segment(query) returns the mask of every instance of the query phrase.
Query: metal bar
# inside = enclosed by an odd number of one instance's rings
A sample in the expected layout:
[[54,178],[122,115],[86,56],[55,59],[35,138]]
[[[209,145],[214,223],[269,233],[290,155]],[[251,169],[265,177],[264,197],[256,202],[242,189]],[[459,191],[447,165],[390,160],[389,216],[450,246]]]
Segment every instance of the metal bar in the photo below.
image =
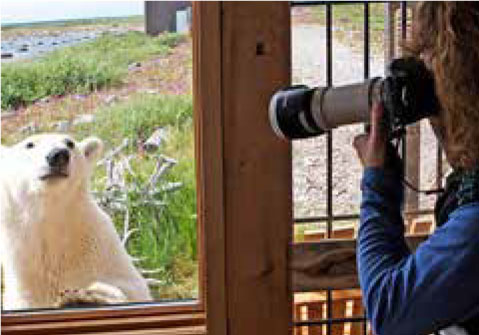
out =
[[407,37],[407,3],[406,1],[402,1],[401,4],[401,36],[402,40],[405,40]]
[[[400,6],[401,14],[401,38],[403,42],[406,39],[407,35],[407,2],[403,1],[402,1]],[[407,128],[405,133],[402,137],[402,156],[404,171],[406,171],[406,166],[407,166],[406,162],[407,156],[407,148],[406,144]]]
[[[317,222],[317,223],[329,221],[330,217],[326,216],[319,216],[317,217],[309,217],[295,218],[294,221],[295,224],[301,224]],[[403,212],[403,216],[408,217],[408,216],[427,215],[435,213],[433,209],[421,209],[419,210]],[[347,215],[337,215],[331,217],[332,221],[346,221],[359,219],[359,214],[349,214]]]
[[301,321],[295,321],[293,325],[297,327],[302,326],[308,326],[333,324],[337,324],[349,322],[353,323],[358,322],[363,322],[367,321],[365,318],[361,317],[351,317],[349,318],[345,317],[347,318],[341,318],[321,319],[317,319]]
[[[369,3],[362,1],[291,1],[291,7],[301,6],[304,7],[309,6],[326,5],[326,77],[328,86],[332,86],[333,82],[332,53],[332,5],[363,4],[364,8],[364,15],[363,40],[364,70],[363,75],[365,80],[370,77],[370,50]],[[296,218],[293,222],[296,224],[308,223],[315,222],[327,222],[327,237],[331,237],[333,225],[334,221],[345,220],[355,220],[359,219],[359,214],[341,215],[334,216],[333,206],[332,171],[333,166],[332,155],[333,143],[332,132],[327,132],[327,212],[325,216]],[[361,332],[366,335],[368,331],[368,325],[366,313],[361,317],[341,318],[333,318],[332,311],[332,290],[327,290],[327,319],[300,321],[294,322],[294,326],[298,327],[305,326],[315,326],[326,325],[328,335],[332,335],[332,325],[350,322],[361,322],[363,327]],[[407,2],[401,2],[401,36],[403,40],[407,37]],[[442,153],[438,147],[437,158],[438,162],[437,167],[436,182],[439,186],[441,182],[442,167],[441,165]],[[418,210],[404,213],[405,217],[409,216],[434,213],[432,209]],[[406,144],[404,139],[402,149],[404,164],[406,157]]]
[[345,5],[358,4],[362,4],[365,2],[363,1],[290,1],[291,7],[306,7],[311,6],[326,5],[330,4],[335,5]]
[[437,142],[437,146],[436,165],[436,188],[441,188],[442,186],[442,149],[438,141]]
[[[317,217],[311,217],[295,218],[294,221],[295,224],[300,224],[316,222],[324,222],[329,220],[329,216],[321,216]],[[338,221],[343,220],[345,221],[359,219],[359,214],[353,214],[349,215],[341,215],[333,216],[332,219],[334,221]]]
[[369,3],[365,2],[364,5],[364,25],[363,29],[364,47],[364,79],[368,79],[370,75],[370,69],[369,65],[370,55],[370,50],[369,46],[370,42],[369,19]]
[[[328,131],[327,136],[327,214],[328,218],[327,225],[327,236],[329,239],[332,235],[332,228],[333,206],[332,200],[333,196],[332,187],[333,187],[332,162],[333,157],[332,153],[333,149],[333,144],[332,131]],[[326,56],[327,86],[332,86],[332,26],[332,6],[328,3],[326,6]]]

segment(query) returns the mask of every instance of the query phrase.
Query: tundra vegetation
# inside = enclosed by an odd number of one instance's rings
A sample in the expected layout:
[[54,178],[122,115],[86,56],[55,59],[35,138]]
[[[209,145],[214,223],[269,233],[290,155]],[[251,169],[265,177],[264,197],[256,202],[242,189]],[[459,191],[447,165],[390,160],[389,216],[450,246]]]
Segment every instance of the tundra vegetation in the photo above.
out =
[[[50,26],[38,25],[15,27],[2,27],[2,38],[11,38],[41,33],[61,35],[63,31],[127,27],[133,30],[122,34],[108,34],[78,45],[59,49],[40,58],[2,63],[1,78],[2,144],[12,144],[34,132],[51,131],[68,131],[79,140],[89,134],[99,136],[106,144],[106,155],[95,172],[92,189],[101,205],[112,215],[119,234],[125,241],[126,248],[150,280],[153,295],[158,299],[190,299],[198,296],[196,189],[191,88],[191,40],[189,36],[174,34],[163,34],[157,37],[150,37],[141,32],[143,23],[141,16],[124,20],[106,19],[56,23]],[[334,39],[358,52],[362,49],[363,6],[354,4],[333,6]],[[370,3],[370,23],[373,54],[382,54],[384,19],[383,4]],[[325,6],[313,7],[296,7],[293,11],[293,23],[325,26]],[[315,223],[295,226],[295,240],[302,241],[306,229],[324,229],[323,225]],[[145,146],[152,134],[159,134],[156,139],[157,147]]]
[[[196,192],[192,103],[190,78],[182,72],[191,73],[190,36],[175,34],[163,34],[157,37],[150,37],[139,31],[130,31],[122,34],[105,34],[93,40],[53,51],[40,58],[4,63],[1,70],[2,144],[11,144],[35,132],[67,131],[79,140],[88,135],[98,136],[106,143],[105,157],[99,163],[92,180],[92,191],[102,207],[109,212],[128,251],[149,282],[153,296],[159,300],[193,299],[198,296]],[[20,34],[27,34],[28,30],[23,26]],[[184,83],[178,87],[178,79]],[[12,27],[7,32],[13,34]]]

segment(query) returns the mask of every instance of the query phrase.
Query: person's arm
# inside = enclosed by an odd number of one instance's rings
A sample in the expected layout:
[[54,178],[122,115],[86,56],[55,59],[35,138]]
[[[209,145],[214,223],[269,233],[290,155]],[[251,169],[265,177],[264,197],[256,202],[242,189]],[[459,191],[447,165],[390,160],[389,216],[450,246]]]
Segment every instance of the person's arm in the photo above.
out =
[[361,224],[358,236],[358,265],[360,282],[367,313],[376,335],[414,335],[429,334],[435,330],[466,318],[479,303],[479,203],[462,206],[452,214],[448,222],[440,228],[412,254],[408,251],[403,237],[404,227],[400,214],[402,194],[402,185],[398,176],[386,173],[383,168],[365,168],[362,184]]

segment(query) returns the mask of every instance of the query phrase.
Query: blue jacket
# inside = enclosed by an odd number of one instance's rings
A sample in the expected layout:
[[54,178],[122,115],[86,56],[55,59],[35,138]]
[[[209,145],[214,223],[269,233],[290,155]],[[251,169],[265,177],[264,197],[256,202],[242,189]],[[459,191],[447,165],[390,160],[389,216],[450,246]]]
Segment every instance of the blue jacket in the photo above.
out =
[[357,250],[357,259],[360,282],[367,314],[376,335],[415,335],[430,334],[434,331],[479,314],[479,203],[475,202],[460,206],[450,214],[446,223],[440,227],[413,253],[409,251],[404,238],[404,226],[401,214],[403,191],[401,180],[398,176],[377,168],[366,168],[361,183],[362,195]]

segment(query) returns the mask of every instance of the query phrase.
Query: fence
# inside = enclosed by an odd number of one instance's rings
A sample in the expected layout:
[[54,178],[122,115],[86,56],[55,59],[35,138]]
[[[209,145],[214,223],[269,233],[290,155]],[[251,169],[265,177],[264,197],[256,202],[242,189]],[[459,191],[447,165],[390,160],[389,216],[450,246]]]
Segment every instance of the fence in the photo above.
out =
[[[360,291],[354,286],[340,290],[329,288],[323,291],[296,293],[294,301],[294,318],[295,334],[302,335],[347,334],[352,335],[367,334],[371,332],[369,328],[362,304]],[[357,221],[360,216],[356,213],[343,213],[337,214],[333,207],[338,198],[333,192],[333,173],[336,168],[333,164],[333,140],[336,130],[326,133],[326,181],[325,196],[326,206],[324,215],[295,215],[295,227],[313,224],[326,225],[323,229],[302,229],[302,242],[319,242],[328,239],[346,238],[353,239],[355,228],[343,225],[344,221]],[[361,7],[362,23],[363,78],[368,79],[371,74],[370,61],[371,63],[370,2],[342,1],[292,1],[292,8],[309,8],[314,11],[321,9],[325,9],[325,62],[326,86],[332,86],[335,79],[333,68],[334,55],[333,50],[333,14],[335,9],[344,6]],[[398,54],[399,41],[406,38],[412,13],[410,6],[405,2],[399,3],[384,3],[384,39],[383,44],[385,64]],[[401,149],[407,178],[413,185],[420,185],[420,166],[421,124],[409,127]],[[420,208],[419,204],[421,200],[416,192],[406,192],[406,211],[405,216],[409,234],[429,233],[434,226],[433,221],[428,215],[432,213],[431,208]],[[434,184],[440,187],[443,166],[441,150],[436,143],[435,172]]]

